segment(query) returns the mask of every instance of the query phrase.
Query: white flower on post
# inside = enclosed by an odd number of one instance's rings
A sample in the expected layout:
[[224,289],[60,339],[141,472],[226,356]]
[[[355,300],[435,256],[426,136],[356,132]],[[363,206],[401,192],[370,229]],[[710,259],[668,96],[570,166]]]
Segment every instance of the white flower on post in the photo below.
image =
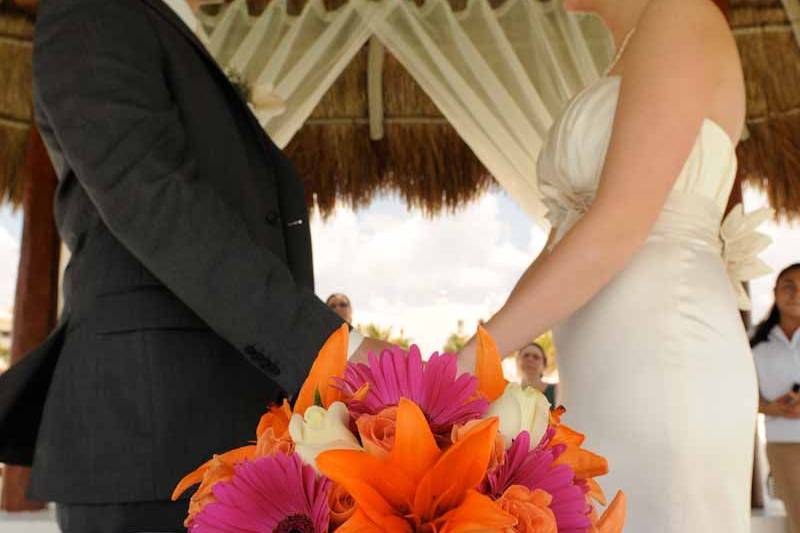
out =
[[532,387],[523,387],[515,383],[509,383],[501,397],[491,404],[487,417],[497,417],[499,421],[499,431],[503,437],[507,449],[511,446],[512,440],[518,436],[522,431],[527,431],[530,435],[530,442],[531,448],[536,447],[544,435],[549,424],[550,412],[550,404],[546,397],[538,390]]
[[745,310],[750,309],[750,300],[743,286],[743,282],[768,274],[773,270],[759,258],[758,254],[768,247],[773,242],[770,237],[757,231],[759,226],[774,215],[774,211],[769,208],[762,208],[751,213],[745,214],[742,204],[737,204],[723,221],[720,231],[720,235],[723,245],[722,255],[740,308]]
[[311,466],[316,470],[316,457],[324,451],[342,449],[362,450],[355,435],[349,430],[349,414],[344,402],[334,402],[327,410],[319,406],[312,406],[307,409],[304,416],[297,414],[292,415],[289,425],[289,433],[295,444],[295,451],[303,461]]

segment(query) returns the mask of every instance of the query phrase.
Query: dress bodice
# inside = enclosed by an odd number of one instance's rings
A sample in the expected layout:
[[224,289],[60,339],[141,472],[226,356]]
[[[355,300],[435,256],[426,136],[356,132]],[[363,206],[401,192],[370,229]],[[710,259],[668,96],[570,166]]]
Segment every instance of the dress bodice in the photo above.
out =
[[[621,77],[606,75],[577,95],[550,131],[538,161],[539,186],[549,211],[548,217],[552,225],[563,225],[572,207],[580,212],[590,205],[596,193],[612,131],[612,126],[617,106]],[[737,164],[734,146],[727,132],[711,120],[705,120],[692,150],[673,188],[673,192],[697,195],[714,203],[720,211],[724,210],[735,179]],[[569,228],[560,227],[562,235]]]
[[[675,238],[717,249],[727,261],[734,286],[740,288],[744,269],[750,276],[754,270],[764,271],[763,264],[756,265],[755,253],[770,243],[769,238],[755,232],[755,228],[771,215],[768,209],[746,217],[739,205],[723,224],[722,218],[735,180],[737,168],[735,145],[726,131],[711,119],[705,119],[702,124],[694,145],[676,181],[651,237]],[[537,163],[538,183],[555,237],[551,242],[554,246],[586,212],[595,198],[610,139],[619,96],[621,78],[617,76],[604,76],[586,88],[574,98],[549,132]],[[746,298],[740,293],[740,304],[747,305]],[[748,265],[734,264],[737,260]]]

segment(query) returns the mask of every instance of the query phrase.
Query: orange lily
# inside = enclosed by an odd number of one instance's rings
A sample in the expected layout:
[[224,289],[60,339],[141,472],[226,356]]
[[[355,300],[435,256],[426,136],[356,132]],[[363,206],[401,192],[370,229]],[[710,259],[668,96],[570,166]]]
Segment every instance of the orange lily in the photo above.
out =
[[215,456],[196,470],[183,478],[176,487],[170,499],[176,501],[188,488],[200,482],[199,488],[191,498],[187,517],[184,524],[188,528],[196,515],[208,504],[214,501],[212,489],[217,482],[226,481],[232,478],[234,474],[234,466],[246,460],[251,460],[255,458],[256,446],[251,445],[232,450],[220,455]]
[[565,410],[562,406],[551,412],[550,424],[556,428],[555,433],[548,446],[564,445],[567,449],[556,459],[555,464],[568,464],[574,471],[577,479],[587,479],[608,474],[608,464],[606,459],[581,447],[585,439],[584,435],[561,423],[560,419]]
[[358,507],[354,515],[338,530],[344,533],[385,531],[392,533],[402,533],[416,530],[427,531],[456,532],[479,529],[501,529],[511,527],[516,523],[516,519],[504,511],[490,499],[474,490],[485,474],[497,433],[498,421],[493,418],[485,420],[466,437],[443,452],[438,447],[423,413],[417,405],[406,399],[401,399],[398,409],[394,448],[385,458],[379,458],[363,451],[351,450],[335,450],[324,452],[317,457],[317,465],[322,473],[346,489],[356,501]]
[[593,526],[590,533],[620,533],[622,532],[626,516],[626,498],[623,492],[619,491],[616,495],[599,520]]
[[322,401],[323,407],[327,408],[334,402],[342,399],[342,392],[331,385],[331,378],[343,376],[347,365],[347,357],[349,333],[349,328],[348,324],[344,324],[330,336],[323,346],[312,366],[308,377],[302,386],[294,407],[294,413],[303,415],[308,407],[314,404],[315,396],[318,391]]
[[589,492],[587,494],[587,498],[595,501],[601,505],[607,505],[607,500],[603,491],[599,484],[592,477],[586,480],[589,488]]
[[496,344],[484,327],[479,325],[477,336],[476,362],[475,375],[479,381],[478,389],[486,398],[489,402],[493,402],[502,395],[508,383],[504,377],[500,355]]

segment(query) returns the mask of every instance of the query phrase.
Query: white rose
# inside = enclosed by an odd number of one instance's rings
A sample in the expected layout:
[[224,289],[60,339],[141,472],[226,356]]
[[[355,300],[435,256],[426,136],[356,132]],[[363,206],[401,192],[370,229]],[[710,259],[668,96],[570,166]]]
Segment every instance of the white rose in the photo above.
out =
[[507,449],[511,446],[512,440],[518,436],[522,431],[527,431],[530,435],[530,443],[531,449],[538,445],[549,425],[550,409],[550,404],[546,397],[538,390],[532,387],[522,388],[519,384],[509,383],[501,397],[491,404],[487,417],[497,417],[499,421],[499,431],[503,437]]
[[347,408],[343,402],[334,402],[327,410],[318,406],[307,407],[304,417],[299,414],[293,414],[289,424],[289,433],[295,444],[295,452],[300,455],[302,460],[316,469],[316,457],[321,453],[328,450],[343,449],[362,449],[357,439],[348,427],[349,415]]

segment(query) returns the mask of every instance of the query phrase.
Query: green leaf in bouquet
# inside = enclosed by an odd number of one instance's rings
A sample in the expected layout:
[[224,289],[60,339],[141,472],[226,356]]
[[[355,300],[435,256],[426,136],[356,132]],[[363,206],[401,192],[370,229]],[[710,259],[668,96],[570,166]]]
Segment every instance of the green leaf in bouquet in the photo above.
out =
[[321,393],[319,388],[318,386],[315,390],[314,395],[314,405],[325,408],[322,400]]

